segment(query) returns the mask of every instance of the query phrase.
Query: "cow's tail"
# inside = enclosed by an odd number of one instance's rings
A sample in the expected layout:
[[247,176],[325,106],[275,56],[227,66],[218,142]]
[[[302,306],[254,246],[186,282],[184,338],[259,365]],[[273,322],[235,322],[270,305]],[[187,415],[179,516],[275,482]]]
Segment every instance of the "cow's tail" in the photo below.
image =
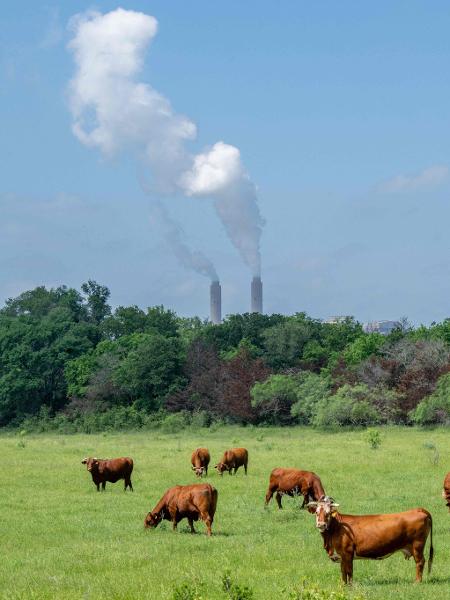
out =
[[211,496],[211,517],[214,517],[216,511],[218,496],[218,490],[212,487]]
[[430,524],[430,545],[428,563],[428,574],[432,573],[431,572],[434,553],[433,542],[433,523],[431,514],[429,514]]

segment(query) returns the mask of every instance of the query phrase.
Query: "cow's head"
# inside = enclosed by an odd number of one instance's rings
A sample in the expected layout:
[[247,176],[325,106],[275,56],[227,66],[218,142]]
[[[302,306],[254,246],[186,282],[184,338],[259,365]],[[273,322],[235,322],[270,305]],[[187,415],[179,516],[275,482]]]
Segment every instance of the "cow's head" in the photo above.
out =
[[97,458],[87,457],[82,460],[82,464],[86,464],[87,466],[87,470],[90,472],[98,470],[98,465],[99,463]]
[[316,514],[316,526],[321,532],[325,532],[329,527],[331,520],[336,514],[336,509],[340,506],[332,498],[327,496],[324,496],[318,501],[309,502],[307,506],[309,511]]
[[198,477],[202,477],[202,476],[206,471],[205,467],[203,466],[198,467],[192,466],[192,469]]
[[222,462],[215,465],[215,468],[220,475],[223,475],[223,472],[230,470],[229,466]]
[[149,512],[146,516],[144,520],[144,527],[147,528],[156,528],[159,523],[161,522],[162,518],[162,513],[157,513]]

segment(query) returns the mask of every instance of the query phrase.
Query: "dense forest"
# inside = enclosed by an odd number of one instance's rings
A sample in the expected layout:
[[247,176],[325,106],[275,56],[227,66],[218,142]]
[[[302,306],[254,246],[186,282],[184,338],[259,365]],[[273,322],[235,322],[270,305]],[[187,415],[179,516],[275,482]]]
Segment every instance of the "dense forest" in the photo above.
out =
[[335,324],[324,323],[301,312],[291,316],[250,313],[230,315],[218,326],[195,317],[183,318],[161,306],[150,307],[145,311],[135,306],[112,308],[108,304],[110,293],[107,287],[90,280],[79,291],[64,286],[53,289],[39,287],[7,301],[0,311],[0,426],[51,429],[63,431],[91,431],[114,428],[162,426],[174,430],[187,424],[211,425],[217,422],[232,422],[247,425],[279,424],[284,425],[301,424],[324,428],[381,424],[417,424],[422,426],[450,423],[450,319],[429,326],[411,327],[406,320],[391,334],[365,333],[360,323],[350,318]]

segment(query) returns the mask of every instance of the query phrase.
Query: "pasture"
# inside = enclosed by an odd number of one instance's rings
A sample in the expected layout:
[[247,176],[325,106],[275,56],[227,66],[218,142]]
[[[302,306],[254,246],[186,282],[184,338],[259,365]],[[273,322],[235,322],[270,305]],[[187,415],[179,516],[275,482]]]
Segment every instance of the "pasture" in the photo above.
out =
[[[174,585],[194,580],[202,584],[202,598],[213,600],[226,597],[221,589],[221,576],[228,569],[240,584],[252,587],[256,599],[285,598],[303,576],[327,589],[340,589],[340,569],[327,558],[312,515],[299,509],[299,499],[283,498],[284,510],[279,512],[273,499],[268,509],[263,506],[271,468],[287,465],[317,472],[327,492],[340,502],[340,511],[356,514],[399,511],[422,505],[433,513],[435,558],[431,577],[425,575],[423,585],[414,584],[415,568],[413,560],[406,561],[400,553],[382,561],[355,561],[353,594],[358,593],[369,599],[405,598],[412,599],[450,598],[450,516],[441,497],[443,477],[450,468],[450,436],[448,430],[422,431],[398,428],[382,429],[382,445],[376,450],[370,449],[366,432],[319,433],[305,428],[267,429],[224,427],[214,431],[206,429],[169,434],[157,432],[109,433],[94,435],[1,435],[2,477],[0,498],[1,532],[0,590],[1,598],[122,599],[171,599]],[[220,496],[211,539],[206,538],[204,524],[196,523],[197,535],[190,535],[186,519],[180,523],[176,534],[166,520],[155,530],[143,530],[143,518],[170,485],[199,482],[189,468],[191,451],[202,444],[211,451],[210,473],[206,480],[217,488]],[[130,456],[134,459],[133,493],[123,491],[123,481],[107,485],[105,493],[98,493],[81,460],[87,455],[103,457]],[[244,445],[249,451],[249,475],[240,470],[236,476],[219,476],[213,468],[225,448]]]

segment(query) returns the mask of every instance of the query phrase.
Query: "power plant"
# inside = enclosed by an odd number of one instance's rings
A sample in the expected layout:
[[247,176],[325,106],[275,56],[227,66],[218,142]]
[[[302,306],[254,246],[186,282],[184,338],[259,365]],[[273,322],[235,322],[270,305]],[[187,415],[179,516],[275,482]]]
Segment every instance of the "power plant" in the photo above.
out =
[[219,281],[213,281],[210,286],[210,319],[213,324],[221,324],[221,287]]
[[[216,280],[211,282],[210,289],[210,320],[212,324],[220,324],[222,321],[222,312],[221,289],[220,282]],[[263,301],[262,280],[258,275],[252,278],[251,287],[251,293],[250,312],[255,313],[262,313],[263,309]]]
[[257,276],[254,276],[251,283],[251,313],[263,313],[263,297],[262,284],[261,277]]

